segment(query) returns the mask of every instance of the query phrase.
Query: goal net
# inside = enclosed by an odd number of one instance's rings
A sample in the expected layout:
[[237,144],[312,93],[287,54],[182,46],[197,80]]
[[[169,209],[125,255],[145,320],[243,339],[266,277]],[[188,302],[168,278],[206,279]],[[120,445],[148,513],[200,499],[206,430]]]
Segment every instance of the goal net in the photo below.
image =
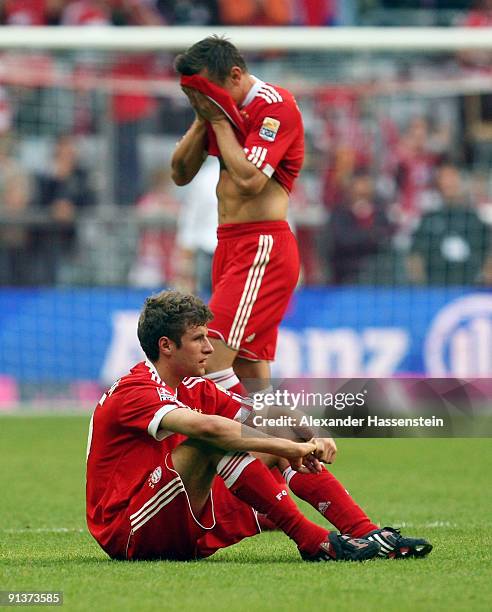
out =
[[[301,286],[281,330],[276,369],[278,376],[489,376],[492,371],[491,221],[492,95],[492,38],[487,30],[437,29],[229,29],[224,32],[244,52],[251,74],[291,90],[297,98],[305,123],[307,160],[291,198],[290,221],[297,234],[302,262]],[[216,225],[214,185],[217,168],[213,159],[195,184],[178,189],[171,184],[169,166],[173,148],[194,117],[172,68],[175,54],[211,32],[196,28],[31,28],[4,28],[0,42],[0,407],[25,402],[40,406],[92,402],[102,388],[141,356],[135,333],[136,317],[146,295],[167,286],[206,293]]]

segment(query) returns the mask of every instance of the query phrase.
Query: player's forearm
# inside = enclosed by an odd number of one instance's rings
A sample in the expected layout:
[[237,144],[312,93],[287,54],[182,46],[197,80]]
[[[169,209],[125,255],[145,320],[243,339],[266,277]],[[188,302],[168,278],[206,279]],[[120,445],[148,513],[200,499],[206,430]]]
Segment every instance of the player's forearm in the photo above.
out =
[[[309,427],[302,424],[302,418],[306,416],[304,413],[298,410],[292,410],[279,406],[263,406],[261,411],[253,410],[248,418],[246,424],[256,429],[255,417],[257,422],[261,423],[262,430],[271,435],[296,441],[305,441],[310,440],[315,437],[315,432]],[[267,423],[275,423],[272,427]],[[260,421],[256,417],[260,417]]]
[[175,183],[180,186],[188,184],[194,177],[200,169],[206,156],[205,146],[206,128],[205,122],[197,118],[183,137],[177,144],[171,160],[172,174],[172,178]]
[[270,416],[270,410],[272,415],[283,416],[291,419],[292,426],[290,427],[291,433],[288,437],[297,440],[305,441],[310,440],[315,437],[315,433],[312,428],[302,424],[302,420],[306,415],[302,412],[296,409],[292,410],[274,406],[269,408],[269,418]]
[[236,185],[240,193],[247,196],[254,196],[261,192],[269,179],[250,162],[246,158],[244,151],[235,136],[233,129],[228,121],[223,120],[212,123],[215,134],[222,159],[232,180]]
[[178,408],[170,412],[163,417],[161,423],[161,429],[183,434],[190,438],[201,440],[226,451],[255,451],[269,453],[288,458],[294,456],[302,456],[295,454],[300,447],[298,443],[285,439],[268,436],[249,427],[242,425],[238,422],[218,415],[206,415],[200,414],[186,408]]
[[285,457],[291,456],[297,446],[296,442],[290,440],[277,437],[273,437],[232,420],[226,419],[222,417],[211,417],[215,420],[210,429],[201,439],[217,447],[227,451],[262,452]]

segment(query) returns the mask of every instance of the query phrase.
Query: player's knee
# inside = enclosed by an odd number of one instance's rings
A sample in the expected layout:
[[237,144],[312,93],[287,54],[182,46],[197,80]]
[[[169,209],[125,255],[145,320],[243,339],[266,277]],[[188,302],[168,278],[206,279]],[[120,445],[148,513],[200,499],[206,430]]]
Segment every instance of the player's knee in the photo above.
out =
[[206,367],[207,374],[218,371],[223,370],[232,366],[234,362],[237,352],[229,347],[221,340],[214,338],[209,338],[214,350],[212,354],[208,357]]
[[174,462],[176,463],[194,466],[194,470],[196,470],[196,466],[200,466],[204,468],[208,466],[214,467],[226,452],[210,444],[203,440],[189,438],[175,448],[172,453]]
[[237,357],[234,362],[234,369],[236,373],[241,380],[246,379],[250,380],[251,382],[255,382],[255,388],[250,390],[259,391],[269,386],[271,379],[270,364],[266,361],[252,361]]
[[200,418],[196,419],[193,425],[192,431],[188,433],[189,439],[182,445],[195,449],[204,454],[210,455],[219,452],[217,448],[214,444],[228,434],[228,425],[227,420],[216,415],[200,415]]

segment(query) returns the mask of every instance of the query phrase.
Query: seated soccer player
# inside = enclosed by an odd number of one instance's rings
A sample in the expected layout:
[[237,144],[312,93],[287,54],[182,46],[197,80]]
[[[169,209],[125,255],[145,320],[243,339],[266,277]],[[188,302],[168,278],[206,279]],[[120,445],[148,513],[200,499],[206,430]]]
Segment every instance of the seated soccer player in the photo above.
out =
[[[311,561],[366,560],[381,554],[385,556],[424,555],[433,547],[423,540],[405,540],[406,550],[401,546],[403,539],[394,529],[379,530],[346,493],[341,485],[319,463],[332,460],[337,449],[331,439],[296,441],[264,435],[240,423],[248,418],[250,411],[248,401],[222,390],[212,382],[202,378],[207,358],[213,350],[207,336],[207,323],[212,316],[208,308],[194,296],[169,291],[147,299],[138,324],[138,337],[147,358],[114,384],[102,397],[91,420],[88,444],[87,477],[87,519],[90,532],[111,557],[121,559],[168,559],[185,560],[205,557],[260,531],[257,518],[259,512],[296,542],[302,559]],[[293,491],[302,475],[304,497],[313,503],[318,503],[315,489],[319,488],[324,500],[329,500],[326,518],[343,529],[343,534],[337,534],[311,522],[303,516],[286,491],[285,483],[278,483],[264,462],[254,456],[258,452],[268,465],[280,465]]]

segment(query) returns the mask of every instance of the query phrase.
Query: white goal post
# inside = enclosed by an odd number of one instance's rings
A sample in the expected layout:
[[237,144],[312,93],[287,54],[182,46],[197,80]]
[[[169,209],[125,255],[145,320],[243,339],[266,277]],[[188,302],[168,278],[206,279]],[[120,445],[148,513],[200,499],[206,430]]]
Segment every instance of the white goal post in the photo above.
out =
[[411,50],[435,52],[492,48],[492,28],[460,28],[342,27],[338,28],[270,27],[116,27],[95,26],[89,27],[24,27],[8,26],[0,28],[0,49],[50,49],[81,50],[85,49],[138,51],[153,50],[178,51],[211,34],[225,35],[243,51],[259,51],[267,49],[298,51],[399,51]]

